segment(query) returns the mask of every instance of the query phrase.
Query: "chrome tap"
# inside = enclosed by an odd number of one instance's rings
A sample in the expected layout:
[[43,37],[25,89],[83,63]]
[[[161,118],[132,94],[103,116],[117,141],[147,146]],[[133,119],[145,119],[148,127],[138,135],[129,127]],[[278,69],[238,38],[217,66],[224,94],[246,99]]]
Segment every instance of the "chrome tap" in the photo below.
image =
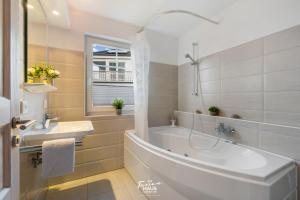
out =
[[[216,130],[219,135],[223,134],[224,136],[233,138],[236,133],[236,131],[233,127],[229,126],[225,126],[225,124],[223,123],[219,123],[216,128]],[[231,141],[229,142],[236,143],[235,141]]]
[[48,113],[47,112],[44,116],[43,121],[43,129],[48,129],[50,125],[50,122],[53,121],[58,121],[59,119],[58,117]]

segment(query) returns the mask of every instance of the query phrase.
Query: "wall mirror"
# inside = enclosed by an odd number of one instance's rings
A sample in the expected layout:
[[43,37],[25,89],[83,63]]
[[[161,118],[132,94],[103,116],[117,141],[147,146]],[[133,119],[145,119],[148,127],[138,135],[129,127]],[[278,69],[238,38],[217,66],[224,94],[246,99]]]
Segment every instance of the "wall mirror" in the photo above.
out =
[[51,40],[54,41],[58,41],[54,38],[50,38],[49,30],[51,30],[51,27],[68,28],[69,23],[68,16],[68,11],[66,1],[54,0],[23,0],[24,14],[24,32],[25,39],[24,50],[25,54],[24,56],[25,64],[24,76],[25,82],[30,83],[52,83],[52,80],[57,77],[54,69],[49,62],[49,49]]
[[24,78],[25,82],[33,81],[32,78],[28,76],[28,70],[30,70],[32,66],[36,65],[47,64],[48,62],[48,27],[47,16],[42,4],[41,0],[24,0],[24,11],[25,19],[24,23],[25,37],[24,53],[25,51],[24,59],[25,63],[24,64],[25,68],[24,73]]

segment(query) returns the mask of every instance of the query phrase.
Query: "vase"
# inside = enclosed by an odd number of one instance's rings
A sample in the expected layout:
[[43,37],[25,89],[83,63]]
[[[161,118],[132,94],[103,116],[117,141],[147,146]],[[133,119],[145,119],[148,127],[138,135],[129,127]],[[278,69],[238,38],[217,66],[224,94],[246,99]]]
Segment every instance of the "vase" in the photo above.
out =
[[116,113],[117,115],[121,115],[122,113],[122,109],[116,109]]
[[54,79],[48,79],[44,80],[44,83],[51,85],[53,85]]
[[44,80],[40,78],[33,78],[32,81],[32,83],[44,83]]
[[219,113],[217,112],[210,112],[210,115],[213,116],[218,116]]

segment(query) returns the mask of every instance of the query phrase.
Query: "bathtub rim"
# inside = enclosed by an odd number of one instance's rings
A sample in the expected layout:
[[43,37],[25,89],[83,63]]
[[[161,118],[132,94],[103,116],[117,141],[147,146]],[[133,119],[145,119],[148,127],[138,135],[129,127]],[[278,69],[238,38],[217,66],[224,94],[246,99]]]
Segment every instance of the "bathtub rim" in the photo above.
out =
[[[199,160],[194,158],[189,157],[185,157],[180,154],[174,153],[175,152],[170,152],[162,148],[156,146],[142,139],[136,135],[136,130],[126,130],[124,137],[128,137],[130,139],[136,144],[150,152],[164,157],[167,159],[172,160],[178,163],[204,171],[210,173],[216,174],[233,179],[236,179],[244,181],[251,182],[258,184],[267,185],[271,184],[275,182],[282,177],[288,172],[295,169],[296,165],[294,160],[290,158],[280,155],[269,152],[259,149],[239,144],[231,144],[234,145],[238,145],[244,148],[251,149],[251,150],[264,152],[271,155],[284,159],[288,162],[281,167],[275,170],[271,173],[265,176],[253,175],[235,171],[225,168],[223,168],[217,165]],[[222,142],[226,142],[226,140],[222,139]],[[178,128],[184,128],[183,126]],[[165,125],[161,127],[166,127]],[[215,136],[207,135],[213,137]]]

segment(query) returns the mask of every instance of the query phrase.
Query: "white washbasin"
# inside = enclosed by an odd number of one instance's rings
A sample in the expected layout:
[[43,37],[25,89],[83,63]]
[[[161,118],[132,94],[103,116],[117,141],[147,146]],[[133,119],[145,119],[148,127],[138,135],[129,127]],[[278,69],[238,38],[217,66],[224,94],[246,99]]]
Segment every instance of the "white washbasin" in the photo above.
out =
[[49,140],[67,138],[75,138],[76,141],[80,141],[87,135],[93,132],[93,126],[91,122],[92,121],[72,121],[68,122],[59,122],[51,123],[48,129],[34,129],[23,131],[21,131],[21,135],[23,142],[27,143],[29,142],[33,142]]

